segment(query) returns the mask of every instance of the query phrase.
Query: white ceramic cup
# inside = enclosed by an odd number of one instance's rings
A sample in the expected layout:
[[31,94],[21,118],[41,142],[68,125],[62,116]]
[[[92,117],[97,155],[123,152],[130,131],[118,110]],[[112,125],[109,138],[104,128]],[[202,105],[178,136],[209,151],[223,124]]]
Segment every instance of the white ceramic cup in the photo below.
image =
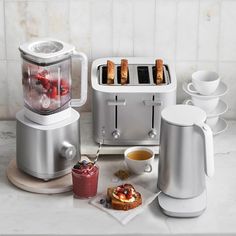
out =
[[187,90],[191,93],[199,93],[203,95],[210,95],[215,92],[220,82],[220,78],[218,74],[216,72],[208,71],[197,71],[192,74],[192,82],[188,83],[187,88]]
[[219,119],[219,116],[214,116],[216,117],[210,117],[206,119],[206,123],[212,128],[214,128],[216,125]]
[[191,99],[189,100],[187,100],[186,99],[185,104],[189,105],[193,105],[198,107],[202,109],[207,113],[209,113],[215,110],[219,102],[219,97],[211,98],[207,98],[201,97],[191,96]]
[[[135,174],[139,174],[148,173],[152,172],[152,163],[154,159],[155,154],[154,154],[153,150],[150,149],[145,147],[132,147],[127,149],[126,149],[124,153],[125,162],[130,171],[134,173]],[[147,159],[143,160],[135,160],[130,158],[129,155],[129,154],[137,151],[144,151],[149,153],[150,155],[151,156]]]

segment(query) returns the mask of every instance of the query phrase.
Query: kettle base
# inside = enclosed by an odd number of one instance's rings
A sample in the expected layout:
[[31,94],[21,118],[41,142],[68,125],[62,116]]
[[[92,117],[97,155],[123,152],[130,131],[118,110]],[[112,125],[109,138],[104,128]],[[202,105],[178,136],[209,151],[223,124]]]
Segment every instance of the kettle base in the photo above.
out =
[[167,215],[172,217],[183,218],[197,217],[201,215],[205,210],[207,206],[207,194],[205,189],[204,192],[198,196],[194,198],[184,199],[174,198],[162,193],[158,196],[158,199],[159,205],[163,213]]

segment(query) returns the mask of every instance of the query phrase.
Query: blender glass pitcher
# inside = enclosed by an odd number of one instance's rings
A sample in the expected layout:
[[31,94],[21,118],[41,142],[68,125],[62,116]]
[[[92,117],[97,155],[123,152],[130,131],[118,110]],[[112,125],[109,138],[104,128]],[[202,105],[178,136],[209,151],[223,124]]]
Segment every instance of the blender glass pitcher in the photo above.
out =
[[[20,46],[19,49],[21,53],[22,61],[22,79],[24,102],[26,108],[41,115],[49,115],[65,109],[71,106],[77,107],[81,106],[85,103],[87,96],[87,58],[85,54],[76,52],[74,46],[64,43],[64,42],[52,39],[42,39],[31,43],[26,43]],[[71,92],[72,85],[71,82],[72,58],[77,56],[81,61],[81,99],[72,99]]]

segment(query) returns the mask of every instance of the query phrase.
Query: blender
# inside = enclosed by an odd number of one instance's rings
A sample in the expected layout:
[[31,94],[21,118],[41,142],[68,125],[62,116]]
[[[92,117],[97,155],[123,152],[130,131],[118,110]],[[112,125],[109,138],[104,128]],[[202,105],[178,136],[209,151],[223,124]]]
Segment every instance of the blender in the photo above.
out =
[[[86,55],[80,52],[77,52],[73,46],[58,40],[47,38],[20,45],[19,49],[21,53],[22,63],[22,80],[24,103],[24,108],[16,114],[16,131],[17,135],[16,144],[16,154],[17,167],[22,171],[34,177],[46,180],[57,178],[62,176],[70,172],[73,165],[80,157],[80,138],[79,123],[80,115],[73,107],[80,107],[86,102],[87,96],[87,76],[88,64]],[[71,91],[72,87],[71,75],[72,69],[72,61],[73,57],[79,59],[81,63],[81,95],[80,99],[72,99],[72,95]]]

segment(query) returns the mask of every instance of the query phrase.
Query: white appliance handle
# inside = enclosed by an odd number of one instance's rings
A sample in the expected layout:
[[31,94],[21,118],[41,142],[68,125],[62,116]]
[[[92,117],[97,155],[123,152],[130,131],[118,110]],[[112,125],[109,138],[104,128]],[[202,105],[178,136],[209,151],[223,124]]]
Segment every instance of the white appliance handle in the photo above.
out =
[[80,52],[74,51],[71,57],[75,57],[81,60],[81,88],[80,99],[71,99],[70,105],[73,107],[79,107],[85,104],[85,103],[87,99],[88,74],[88,61],[87,57],[84,53]]
[[214,174],[214,155],[213,140],[213,136],[211,128],[206,124],[204,123],[196,123],[195,125],[201,129],[203,133],[204,137],[205,145],[205,172],[208,177],[212,177]]

